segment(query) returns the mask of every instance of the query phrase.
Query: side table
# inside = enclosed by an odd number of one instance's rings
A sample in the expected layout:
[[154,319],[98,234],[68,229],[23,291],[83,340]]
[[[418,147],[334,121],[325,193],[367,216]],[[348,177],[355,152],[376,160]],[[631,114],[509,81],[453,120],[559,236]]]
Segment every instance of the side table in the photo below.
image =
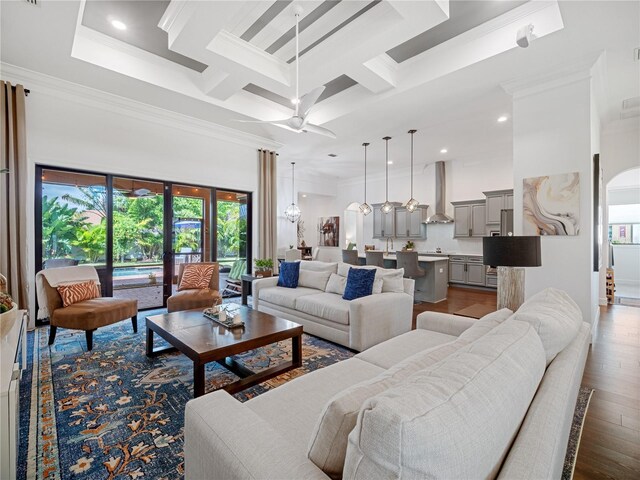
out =
[[241,275],[242,288],[241,297],[242,305],[247,305],[248,301],[247,298],[251,291],[251,286],[253,281],[262,278],[266,277],[258,277],[254,275],[248,274]]

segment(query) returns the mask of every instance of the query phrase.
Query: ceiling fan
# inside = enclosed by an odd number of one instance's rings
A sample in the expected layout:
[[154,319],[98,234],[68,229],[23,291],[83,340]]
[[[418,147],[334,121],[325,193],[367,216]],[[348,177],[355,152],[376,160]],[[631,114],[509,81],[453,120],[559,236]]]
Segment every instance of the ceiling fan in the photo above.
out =
[[274,125],[294,131],[298,133],[303,132],[309,132],[327,136],[336,139],[336,135],[330,130],[314,124],[308,123],[308,115],[323,92],[326,87],[322,86],[315,89],[301,97],[299,95],[299,18],[303,8],[297,5],[294,11],[296,22],[295,28],[296,50],[295,58],[296,70],[296,96],[293,102],[295,105],[295,111],[292,117],[285,119],[271,121],[251,120],[239,120],[237,121],[248,123],[265,123]]

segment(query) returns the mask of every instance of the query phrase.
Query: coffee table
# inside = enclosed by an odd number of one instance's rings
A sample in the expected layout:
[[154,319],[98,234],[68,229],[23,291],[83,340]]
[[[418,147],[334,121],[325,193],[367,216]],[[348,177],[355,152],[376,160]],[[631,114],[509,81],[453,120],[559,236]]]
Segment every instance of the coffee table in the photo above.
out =
[[[223,387],[228,392],[232,394],[238,392],[302,365],[302,339],[303,327],[296,323],[245,307],[240,307],[238,310],[245,324],[243,328],[228,329],[203,316],[201,309],[190,310],[150,316],[146,318],[147,335],[146,340],[146,354],[150,357],[176,349],[191,359],[194,367],[194,398],[205,394],[205,364],[215,361],[236,374],[241,379]],[[252,371],[235,361],[229,357],[287,339],[292,339],[292,359],[280,365],[257,372]],[[153,347],[154,333],[159,335],[172,346],[158,349]]]

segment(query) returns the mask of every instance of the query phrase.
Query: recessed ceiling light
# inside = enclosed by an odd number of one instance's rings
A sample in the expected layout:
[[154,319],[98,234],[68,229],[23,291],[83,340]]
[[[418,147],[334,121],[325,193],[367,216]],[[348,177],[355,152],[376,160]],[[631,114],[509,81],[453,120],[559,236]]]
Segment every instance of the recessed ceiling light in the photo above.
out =
[[126,23],[125,25],[122,21],[115,19],[111,21],[112,26],[117,29],[120,30],[126,30],[127,28]]
[[499,117],[498,117],[497,121],[500,123],[502,123],[508,120],[508,117],[504,115]]
[[393,163],[393,161],[389,160],[387,163],[390,165],[394,164]]
[[302,194],[302,197],[305,198],[308,196],[306,194]]
[[295,105],[299,103],[299,99],[296,98],[292,98],[291,101],[292,104]]
[[337,157],[337,154],[333,153],[329,153],[331,154],[328,154],[328,156],[333,158]]
[[440,153],[444,154],[448,152],[449,151],[445,148],[444,148],[440,150]]

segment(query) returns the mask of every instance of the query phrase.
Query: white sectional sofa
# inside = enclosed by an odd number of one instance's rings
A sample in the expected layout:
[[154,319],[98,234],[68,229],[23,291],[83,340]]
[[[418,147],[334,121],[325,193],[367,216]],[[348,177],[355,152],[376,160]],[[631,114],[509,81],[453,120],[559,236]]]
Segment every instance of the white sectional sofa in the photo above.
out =
[[579,308],[564,292],[548,289],[532,297],[515,314],[505,309],[477,320],[445,314],[429,313],[419,314],[416,329],[375,346],[347,360],[303,376],[241,404],[223,390],[187,402],[185,417],[185,479],[291,479],[464,478],[549,479],[561,476],[572,418],[590,340],[590,325],[582,321]]
[[341,263],[331,263],[316,261],[301,261],[298,288],[277,287],[278,277],[255,280],[252,286],[253,308],[301,324],[306,332],[348,347],[360,351],[411,330],[413,303],[414,280],[402,278],[403,270],[377,268],[373,295],[349,301],[342,298],[344,286],[350,265]]

